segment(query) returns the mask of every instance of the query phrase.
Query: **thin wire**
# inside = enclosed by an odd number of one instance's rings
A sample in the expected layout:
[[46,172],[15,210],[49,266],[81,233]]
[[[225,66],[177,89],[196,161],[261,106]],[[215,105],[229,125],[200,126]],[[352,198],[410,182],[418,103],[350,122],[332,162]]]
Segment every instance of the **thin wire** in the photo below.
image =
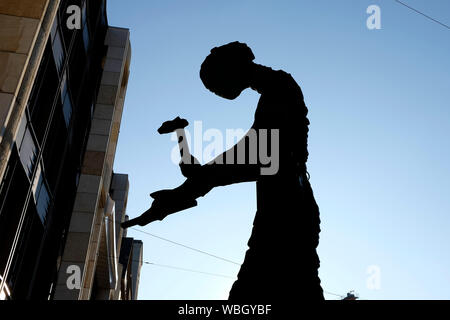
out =
[[[202,274],[206,275],[219,277],[232,279],[236,279],[236,277],[220,274],[203,271],[185,268],[176,266],[161,264],[143,260],[130,259],[129,261],[141,263],[147,265],[151,265],[166,268],[183,271]],[[118,256],[104,255],[106,254],[97,253],[97,257],[101,257],[109,259],[110,258],[116,259],[118,263],[119,258]]]
[[450,29],[450,26],[447,25],[433,18],[418,10],[398,0],[393,0],[396,2],[402,5],[419,14],[435,22],[448,29]]
[[[139,260],[131,259],[131,261],[136,262],[142,263],[144,265],[150,265],[169,269],[200,274],[217,277],[232,279],[236,279],[236,277],[214,273],[213,273],[202,271],[175,266],[160,264],[143,260]],[[340,299],[345,298],[345,295],[342,295],[331,292],[324,290],[322,291],[326,294],[327,294],[339,297]],[[99,253],[98,256],[100,256]],[[118,259],[117,256],[116,259]],[[108,257],[110,256],[105,256]]]
[[[159,267],[182,271],[194,273],[206,275],[217,277],[232,279],[236,279],[238,277],[234,276],[234,277],[226,275],[214,273],[213,273],[180,267],[162,264],[160,264],[148,261],[142,260],[131,259],[132,262],[136,262],[141,263],[146,265],[150,265]],[[118,256],[111,256],[97,253],[97,257],[113,258],[119,260]],[[341,298],[345,298],[345,295],[342,295],[323,290],[324,293],[327,294],[333,295]],[[174,241],[168,240],[172,243]]]
[[230,263],[240,266],[242,265],[238,263],[233,261],[201,250],[182,244],[165,238],[146,232],[135,228],[128,228],[139,232],[140,232],[158,239],[177,245],[196,252],[204,254],[211,257]]
[[[188,249],[197,252],[219,259],[233,264],[241,266],[242,265],[235,262],[225,258],[191,247],[171,240],[152,234],[151,233],[134,228],[128,228],[137,231],[156,238]],[[201,271],[189,269],[173,266],[164,265],[150,262],[146,261],[142,261],[143,264],[152,265],[162,267],[183,271],[196,273],[208,275],[212,276],[216,276],[225,278],[236,279],[236,277],[234,277]],[[333,295],[342,298],[346,297],[344,295],[334,293],[324,290],[323,292],[327,294]],[[131,261],[137,261],[133,260]]]
[[226,278],[232,279],[236,279],[236,277],[232,277],[230,276],[212,273],[201,271],[190,269],[179,267],[167,265],[160,264],[144,261],[143,260],[143,264],[151,265],[161,267],[166,268],[183,271],[194,273],[197,273],[212,276]]
[[324,290],[322,291],[325,293],[331,295],[337,296],[341,298],[344,298],[345,296],[346,295],[342,295],[334,293]]
[[[134,228],[128,228],[137,231],[156,238],[188,249],[197,252],[228,262],[237,265],[241,266],[242,265],[235,262],[225,258],[194,248],[174,241],[152,234],[151,233]],[[228,278],[234,279],[237,277],[233,277],[222,275],[206,272],[194,270],[171,266],[163,265],[145,261],[142,261],[143,264],[152,265],[163,267],[184,271],[197,273]],[[342,298],[346,295],[341,295],[324,290],[323,292],[327,294],[333,295]],[[132,260],[135,261],[137,260]],[[136,261],[139,262],[141,261]]]

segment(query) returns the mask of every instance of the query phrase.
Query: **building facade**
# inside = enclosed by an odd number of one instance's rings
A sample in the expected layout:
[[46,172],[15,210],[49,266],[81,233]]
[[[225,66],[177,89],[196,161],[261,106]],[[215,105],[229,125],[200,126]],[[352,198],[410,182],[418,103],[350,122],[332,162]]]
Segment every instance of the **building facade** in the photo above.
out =
[[138,291],[140,275],[140,270],[142,266],[143,252],[143,245],[142,241],[131,238],[124,237],[122,241],[122,245],[120,253],[120,263],[123,267],[121,277],[121,298],[124,300],[138,300]]
[[[129,30],[108,26],[105,0],[0,0],[0,299],[123,299],[121,284],[128,267],[120,263],[123,232],[119,225],[125,218],[128,189],[128,176],[113,173],[114,161],[128,80],[131,55]],[[130,270],[129,275],[135,276],[139,273]]]

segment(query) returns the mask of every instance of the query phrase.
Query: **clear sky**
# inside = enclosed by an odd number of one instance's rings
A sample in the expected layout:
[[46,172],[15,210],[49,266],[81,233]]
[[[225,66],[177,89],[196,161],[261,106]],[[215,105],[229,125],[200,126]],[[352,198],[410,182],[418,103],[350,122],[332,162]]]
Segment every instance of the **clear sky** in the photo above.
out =
[[[288,1],[135,0],[131,1],[108,0],[108,12],[110,25],[130,28],[132,48],[131,73],[116,158],[114,171],[129,174],[130,188],[127,213],[131,218],[139,215],[151,205],[150,192],[177,186],[185,180],[171,159],[171,152],[176,143],[168,136],[161,136],[156,131],[162,122],[180,116],[189,120],[191,131],[195,120],[201,120],[205,129],[250,128],[259,95],[247,89],[237,100],[228,101],[214,95],[204,88],[199,77],[199,67],[211,48],[234,41],[245,42],[252,48],[258,63],[290,72],[302,88],[309,111],[310,128],[308,168],[314,192],[321,211],[322,229],[318,251],[321,261],[320,275],[324,290],[340,294],[355,290],[362,299],[450,299],[450,132],[450,30],[419,15],[392,0]],[[242,263],[256,208],[255,187],[254,182],[215,189],[199,201],[199,206],[168,217],[164,221],[148,225],[143,230]],[[225,299],[234,280],[147,265],[142,266],[139,299]],[[240,267],[171,244],[130,229],[129,235],[144,241],[144,257],[146,261],[235,277]],[[403,0],[409,5],[445,23],[450,25],[450,0]],[[370,30],[366,27],[367,7],[373,3],[381,8],[381,30]],[[367,272],[371,265],[381,272],[379,286],[374,288]],[[282,263],[289,263],[296,257],[287,257]],[[327,300],[338,298],[326,293]]]

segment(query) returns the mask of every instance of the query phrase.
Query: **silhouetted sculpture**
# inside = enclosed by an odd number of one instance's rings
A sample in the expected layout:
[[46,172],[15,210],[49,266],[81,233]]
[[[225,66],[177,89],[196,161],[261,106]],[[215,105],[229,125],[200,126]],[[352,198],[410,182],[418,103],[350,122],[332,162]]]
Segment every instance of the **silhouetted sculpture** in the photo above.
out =
[[[180,164],[183,175],[188,179],[176,189],[160,191],[152,194],[154,201],[151,208],[139,217],[123,224],[124,228],[137,224],[144,225],[156,220],[162,220],[166,215],[197,205],[196,199],[208,193],[212,188],[241,182],[256,181],[257,187],[257,211],[247,253],[239,273],[230,293],[229,300],[276,299],[301,300],[323,300],[323,294],[318,276],[319,260],[316,251],[318,245],[320,228],[319,210],[313,195],[306,168],[308,156],[307,145],[309,119],[307,119],[308,110],[305,105],[302,91],[290,74],[253,63],[254,56],[250,48],[242,43],[234,42],[211,50],[211,54],[206,58],[201,67],[200,76],[205,86],[214,93],[226,99],[235,99],[244,90],[249,87],[261,94],[252,129],[239,143],[206,165],[184,163]],[[252,149],[256,147],[260,155],[261,142],[278,132],[280,139],[270,142],[268,148],[271,153],[278,152],[279,166],[275,174],[262,174],[262,170],[270,165],[259,160],[251,161]],[[245,163],[239,163],[239,149],[245,145]],[[268,134],[263,136],[260,129],[269,129]],[[255,131],[258,143],[253,144]],[[169,130],[175,129],[172,122]],[[176,120],[177,125],[181,119]]]

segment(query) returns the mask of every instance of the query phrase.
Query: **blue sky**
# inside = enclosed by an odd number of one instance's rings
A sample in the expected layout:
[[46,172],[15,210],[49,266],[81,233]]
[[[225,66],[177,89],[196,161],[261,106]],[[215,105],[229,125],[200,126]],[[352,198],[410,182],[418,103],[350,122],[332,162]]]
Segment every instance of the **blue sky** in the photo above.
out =
[[[230,101],[217,97],[204,88],[198,74],[200,65],[212,47],[235,41],[245,42],[252,48],[258,63],[290,72],[302,88],[309,111],[310,128],[308,168],[316,198],[321,211],[321,239],[318,251],[321,260],[320,277],[325,291],[342,294],[354,289],[362,299],[450,299],[450,257],[449,253],[450,231],[450,109],[450,31],[391,0],[293,1],[228,1],[108,0],[108,12],[110,25],[130,28],[133,53],[130,78],[115,164],[115,172],[129,173],[130,189],[127,214],[134,218],[151,205],[150,192],[178,186],[184,179],[169,157],[176,142],[155,132],[162,122],[179,115],[191,121],[202,120],[204,129],[250,128],[258,99],[258,93],[247,90],[236,100]],[[142,230],[239,262],[243,261],[256,208],[255,184],[247,183],[215,189],[199,201],[199,206],[169,217],[163,221],[146,226]],[[234,280],[144,265],[141,273],[139,299],[225,299]],[[144,241],[144,257],[147,261],[236,277],[239,267],[130,230],[129,235]],[[445,23],[450,24],[450,1],[404,0],[407,4]],[[366,8],[374,3],[381,8],[381,30],[368,30]],[[367,287],[369,266],[377,266],[380,271],[380,288],[376,290]],[[326,299],[338,298],[327,294]],[[285,263],[296,257],[287,257]]]

